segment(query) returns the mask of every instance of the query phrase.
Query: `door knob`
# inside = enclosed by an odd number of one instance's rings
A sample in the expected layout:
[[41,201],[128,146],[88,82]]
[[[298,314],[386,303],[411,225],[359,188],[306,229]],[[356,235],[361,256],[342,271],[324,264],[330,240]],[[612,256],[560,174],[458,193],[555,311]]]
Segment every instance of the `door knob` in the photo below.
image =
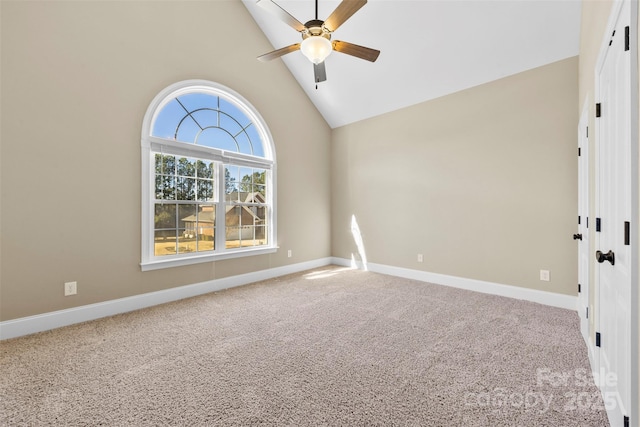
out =
[[608,261],[612,264],[610,265],[615,265],[615,254],[611,250],[607,253],[602,253],[600,250],[596,251],[596,258],[599,263],[603,263],[604,261]]
[[582,234],[573,234],[573,240],[582,240]]

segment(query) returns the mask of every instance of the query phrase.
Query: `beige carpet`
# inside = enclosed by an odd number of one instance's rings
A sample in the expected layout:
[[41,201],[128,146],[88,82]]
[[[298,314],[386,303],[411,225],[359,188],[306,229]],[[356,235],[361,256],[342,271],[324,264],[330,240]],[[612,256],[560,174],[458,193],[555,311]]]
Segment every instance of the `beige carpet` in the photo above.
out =
[[590,377],[586,347],[580,335],[577,313],[515,300],[338,267],[329,267],[315,271],[292,275],[127,314],[6,341],[0,342],[0,425],[136,425],[214,425],[495,426],[608,426],[601,398]]

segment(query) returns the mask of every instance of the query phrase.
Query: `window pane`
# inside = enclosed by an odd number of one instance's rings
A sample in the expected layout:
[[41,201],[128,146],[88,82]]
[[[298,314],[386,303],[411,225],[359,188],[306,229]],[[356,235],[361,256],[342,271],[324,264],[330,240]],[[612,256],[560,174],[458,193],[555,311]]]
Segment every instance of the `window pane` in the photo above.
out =
[[209,107],[214,109],[218,109],[218,97],[207,93],[198,92],[194,92],[179,96],[178,99],[186,109],[190,112],[203,107]]
[[192,116],[201,128],[205,129],[213,127],[219,127],[219,115],[218,111],[212,109],[208,106],[202,105],[198,110],[193,112]]
[[237,184],[238,176],[238,167],[226,165],[225,168],[225,200],[228,202],[234,201],[238,201],[238,182]]
[[220,113],[220,127],[224,129],[228,132],[234,137],[241,132],[242,132],[243,128],[234,118],[224,113]]
[[250,126],[246,128],[247,135],[248,135],[254,150],[254,156],[264,157],[264,149],[262,145],[262,141],[255,125],[251,124]]
[[175,200],[175,189],[176,185],[174,176],[163,175],[159,177],[161,182],[158,185],[158,199],[169,200]]
[[234,242],[235,243],[234,247],[248,247],[265,245],[267,244],[266,237],[266,227],[258,226],[243,226],[239,228],[240,232],[238,241]]
[[180,176],[192,177],[196,177],[196,160],[183,157],[178,159],[177,166],[177,170],[176,174]]
[[161,174],[162,174],[162,155],[158,153],[156,153],[154,157],[155,157],[155,171],[156,175]]
[[229,133],[222,129],[213,127],[215,128],[205,128],[199,136],[198,135],[197,144],[200,145],[230,151],[237,152],[238,148],[234,139]]
[[177,200],[195,200],[195,188],[196,182],[195,178],[188,178],[178,177],[176,180],[176,194]]
[[175,204],[155,204],[154,229],[175,229],[177,224],[176,219],[176,208],[177,208]]
[[235,135],[235,140],[239,147],[239,152],[247,154],[254,155],[254,150],[252,146],[248,136],[244,130],[239,133],[239,134]]
[[174,255],[176,252],[176,229],[169,229],[165,230],[155,230],[154,235],[154,255],[157,256]]
[[214,180],[197,180],[197,199],[200,201],[214,201],[213,193],[214,195]]
[[204,201],[214,201],[214,192],[215,190],[213,177],[214,175],[214,162],[210,161],[198,160],[196,162],[196,175],[198,178],[196,185],[197,196],[197,200]]
[[195,230],[197,225],[197,219],[196,210],[197,206],[194,204],[179,204],[178,207],[178,216],[179,220],[178,224],[179,228],[184,229],[189,228]]
[[157,116],[151,134],[153,136],[169,139],[174,139],[177,126],[181,119],[185,116],[186,112],[175,99],[174,99],[167,103]]
[[228,181],[237,182],[239,177],[239,169],[237,166],[229,165],[225,165],[225,177]]
[[239,239],[240,227],[226,227],[226,243],[225,247],[228,249],[238,248],[240,245],[240,237]]
[[189,143],[195,143],[197,136],[201,129],[194,120],[190,116],[186,116],[182,122],[178,124],[176,140]]
[[267,227],[260,226],[256,226],[255,229],[256,236],[255,245],[257,246],[262,245],[266,245],[269,243],[267,237],[268,236],[267,231]]
[[155,185],[155,195],[156,199],[171,200],[175,200],[175,179],[173,175],[175,172],[175,156],[156,154],[155,159],[156,180]]
[[213,179],[214,170],[213,172],[214,163],[211,161],[197,160],[196,165],[196,172],[198,177],[200,178]]
[[162,164],[161,168],[162,168],[161,172],[162,174],[171,175],[175,174],[175,165],[176,161],[175,156],[168,155],[164,155],[163,157],[162,155]]
[[163,185],[163,181],[162,176],[156,176],[155,179],[155,198],[158,199],[162,199],[164,198]]
[[214,238],[215,216],[215,205],[200,205],[198,210],[197,219],[197,228],[195,232],[197,239],[197,251],[210,251],[214,249]]
[[154,227],[154,254],[157,256],[161,256],[175,254],[176,248],[176,205],[172,204],[155,204]]
[[215,248],[215,242],[214,227],[203,227],[199,229],[200,233],[199,235],[198,233],[197,250],[198,252],[209,251],[213,251]]
[[[252,193],[260,192],[264,195],[266,190],[264,186],[266,174],[266,171],[263,169],[258,169],[242,168],[240,172],[242,176],[240,188],[240,191]],[[264,200],[248,200],[246,201],[252,203],[259,202],[263,202]],[[256,199],[253,196],[252,199]]]
[[239,247],[240,243],[240,229],[242,224],[241,221],[241,212],[242,208],[239,206],[235,206],[231,207],[227,207],[227,211],[225,219],[226,223],[226,248],[235,248]]
[[184,253],[195,252],[197,244],[195,236],[194,236],[183,229],[180,229],[178,235],[178,240],[177,247],[178,253]]
[[267,225],[268,217],[268,208],[265,206],[257,206],[259,207],[255,207],[256,212],[255,213],[256,217],[255,222],[256,225],[266,226]]
[[[197,216],[197,223],[198,229],[205,227],[213,227],[215,224],[215,205],[200,205],[199,210]],[[200,231],[198,234],[202,234]]]
[[227,184],[226,189],[226,191],[225,200],[230,203],[233,202],[238,202],[239,200],[239,196],[240,194],[238,190],[238,184],[233,183],[231,184]]
[[240,109],[228,101],[223,98],[220,98],[220,110],[225,112],[239,122],[242,127],[246,127],[251,121]]
[[[252,192],[252,168],[239,168],[239,173],[241,177],[240,181],[239,190],[242,193]],[[245,201],[246,197],[242,195],[240,197],[240,201]]]
[[178,241],[177,248],[179,253],[193,252],[196,251],[197,221],[197,205],[193,204],[182,204],[178,206],[179,229],[178,232]]

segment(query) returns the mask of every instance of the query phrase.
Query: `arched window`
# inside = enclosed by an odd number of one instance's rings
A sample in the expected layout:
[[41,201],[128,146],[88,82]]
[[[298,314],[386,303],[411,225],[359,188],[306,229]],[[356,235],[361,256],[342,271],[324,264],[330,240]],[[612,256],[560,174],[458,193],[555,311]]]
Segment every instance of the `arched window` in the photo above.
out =
[[142,163],[142,270],[148,270],[242,256],[270,253],[276,251],[275,232],[275,151],[270,133],[262,117],[244,98],[232,90],[216,83],[199,80],[191,80],[175,84],[162,91],[151,103],[144,118],[141,143]]

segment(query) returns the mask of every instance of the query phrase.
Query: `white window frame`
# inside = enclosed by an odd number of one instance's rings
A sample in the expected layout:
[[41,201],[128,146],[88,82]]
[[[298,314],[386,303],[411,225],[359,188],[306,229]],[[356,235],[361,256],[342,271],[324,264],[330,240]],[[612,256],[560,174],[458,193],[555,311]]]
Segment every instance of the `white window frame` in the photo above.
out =
[[[143,271],[174,267],[234,258],[274,253],[278,248],[276,240],[277,232],[276,209],[276,165],[274,143],[270,132],[263,118],[253,106],[242,96],[226,86],[208,80],[187,80],[170,85],[158,94],[150,104],[143,120],[141,143],[141,198],[142,202],[141,259],[140,266]],[[159,153],[210,160],[221,163],[216,170],[215,183],[218,196],[216,204],[216,222],[215,231],[215,252],[196,252],[159,256],[154,255],[155,153]],[[255,156],[161,138],[151,136],[156,117],[166,104],[179,96],[195,92],[199,92],[221,97],[231,102],[245,114],[256,127],[263,143],[264,157]],[[259,168],[267,170],[265,182],[267,190],[266,198],[268,203],[267,230],[267,245],[253,247],[225,248],[225,183],[224,174],[225,164],[239,166]]]

